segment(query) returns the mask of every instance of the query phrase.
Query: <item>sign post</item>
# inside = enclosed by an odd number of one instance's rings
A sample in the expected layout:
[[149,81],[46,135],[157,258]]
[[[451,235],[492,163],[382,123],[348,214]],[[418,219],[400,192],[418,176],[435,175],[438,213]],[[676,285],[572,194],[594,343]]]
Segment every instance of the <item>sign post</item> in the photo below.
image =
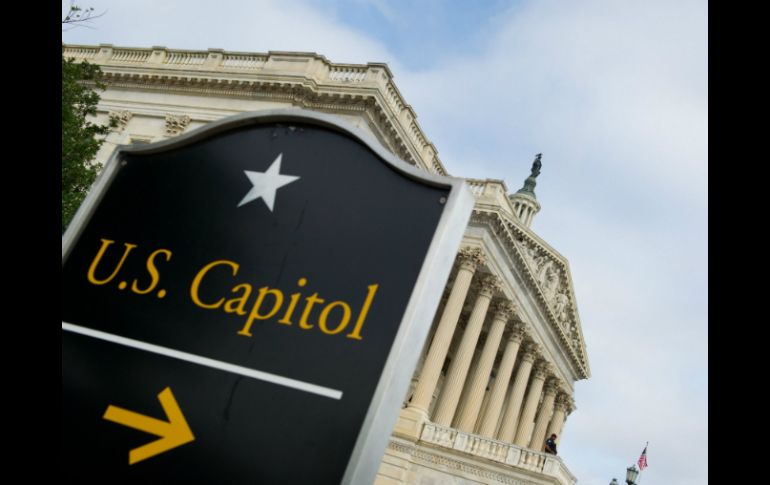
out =
[[462,180],[425,173],[395,158],[368,135],[330,115],[291,109],[242,114],[215,122],[180,137],[157,144],[117,148],[62,240],[63,464],[67,482],[124,481],[220,483],[369,483],[373,481],[472,209],[474,198]]

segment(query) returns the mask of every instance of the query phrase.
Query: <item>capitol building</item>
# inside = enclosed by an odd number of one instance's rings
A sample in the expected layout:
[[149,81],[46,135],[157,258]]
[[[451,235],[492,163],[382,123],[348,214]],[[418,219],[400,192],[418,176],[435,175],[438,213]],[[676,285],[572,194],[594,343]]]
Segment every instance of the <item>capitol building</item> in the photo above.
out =
[[[591,376],[568,260],[533,231],[532,224],[542,207],[536,196],[537,175],[548,168],[548,160],[518,160],[520,180],[465,179],[475,198],[475,205],[437,311],[378,472],[375,484],[548,484],[571,485],[577,482],[564,458],[543,452],[544,440],[553,433],[558,435],[557,443],[569,440],[568,417],[575,409],[574,382]],[[213,49],[198,51],[161,47],[133,48],[106,45],[63,45],[64,57],[100,65],[107,87],[101,94],[96,123],[116,122],[96,158],[104,163],[117,145],[155,142],[174,137],[221,118],[246,112],[296,107],[333,115],[369,134],[395,156],[420,169],[433,174],[449,175],[438,155],[438,150],[419,126],[417,115],[401,94],[386,63],[338,64],[314,53],[298,52],[246,53]]]

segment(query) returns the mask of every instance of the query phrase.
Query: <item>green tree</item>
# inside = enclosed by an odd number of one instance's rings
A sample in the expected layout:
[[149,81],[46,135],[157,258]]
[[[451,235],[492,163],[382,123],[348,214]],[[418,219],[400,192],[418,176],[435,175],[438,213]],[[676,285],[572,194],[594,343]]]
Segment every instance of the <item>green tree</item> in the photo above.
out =
[[[64,232],[96,177],[101,166],[92,161],[104,140],[95,138],[100,135],[106,135],[115,122],[111,121],[109,126],[97,125],[88,121],[88,116],[96,115],[96,107],[100,98],[91,86],[102,90],[106,86],[101,82],[102,73],[99,67],[85,62],[77,63],[72,59],[66,59],[62,55],[62,232]],[[71,0],[67,14],[62,20],[62,31],[77,27],[89,27],[88,23],[104,14],[94,14],[93,7],[85,8],[75,5],[75,0]]]
[[104,140],[95,137],[107,134],[111,125],[99,125],[88,121],[88,117],[96,114],[96,107],[100,97],[91,86],[104,90],[105,86],[102,81],[102,72],[99,66],[85,62],[77,63],[72,59],[65,59],[62,55],[62,231],[63,233],[86,195],[89,188],[94,181],[101,167],[92,161]]

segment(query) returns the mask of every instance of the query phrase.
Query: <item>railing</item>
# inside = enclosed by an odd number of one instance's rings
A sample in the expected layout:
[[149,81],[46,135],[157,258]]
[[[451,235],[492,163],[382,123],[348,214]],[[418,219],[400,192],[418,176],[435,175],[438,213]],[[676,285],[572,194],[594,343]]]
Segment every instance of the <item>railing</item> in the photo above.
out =
[[443,427],[429,423],[426,423],[422,431],[420,439],[427,442],[450,448],[453,448],[455,440],[459,431],[452,428]]
[[554,471],[553,475],[559,479],[561,483],[573,484],[577,483],[577,479],[569,470],[560,459],[559,461],[552,461],[554,464]]
[[420,439],[425,442],[483,458],[507,465],[532,471],[555,477],[561,485],[575,485],[577,480],[558,457],[497,440],[430,423],[426,423],[423,428]]
[[419,146],[423,146],[428,144],[414,120],[410,125],[410,134],[413,141]]
[[435,155],[432,159],[433,168],[435,172],[441,175],[447,175],[447,173],[443,166],[439,160]]
[[251,55],[245,55],[225,54],[222,64],[222,67],[239,69],[257,69],[263,67],[267,57]]
[[187,65],[200,65],[204,63],[207,57],[207,53],[195,52],[173,51],[169,51],[164,62],[165,64]]
[[63,56],[66,58],[91,59],[97,55],[99,51],[99,47],[88,47],[72,46],[68,46],[63,49]]
[[329,74],[329,79],[340,82],[360,82],[364,80],[366,76],[368,68],[364,67],[340,66],[331,66]]
[[396,115],[400,114],[404,107],[404,103],[396,89],[393,83],[388,83],[386,91],[386,98],[389,103],[396,114]]
[[472,192],[476,197],[481,196],[484,192],[486,186],[486,182],[481,180],[470,179],[466,179],[466,181],[469,185]]
[[[63,45],[63,56],[79,59],[95,59],[101,64],[121,63],[140,64],[163,64],[176,67],[199,66],[205,65],[211,68],[230,69],[264,69],[271,55],[221,52],[221,56],[210,57],[207,51],[174,50],[163,47],[143,48],[128,48],[114,47],[108,43],[99,46],[77,45]],[[318,56],[313,57],[303,54],[297,57],[297,61],[312,62],[321,61],[330,67],[325,80],[342,83],[360,83],[368,80],[371,69],[382,70],[379,66],[341,64],[333,64]],[[398,115],[406,104],[393,84],[388,80],[384,90],[387,101]],[[425,138],[420,129],[416,125],[406,128],[412,138],[418,139],[424,142]],[[281,53],[282,56],[294,56],[290,53]],[[372,82],[377,76],[371,75]]]
[[111,62],[130,63],[146,63],[151,54],[151,50],[122,49],[115,49],[112,53]]

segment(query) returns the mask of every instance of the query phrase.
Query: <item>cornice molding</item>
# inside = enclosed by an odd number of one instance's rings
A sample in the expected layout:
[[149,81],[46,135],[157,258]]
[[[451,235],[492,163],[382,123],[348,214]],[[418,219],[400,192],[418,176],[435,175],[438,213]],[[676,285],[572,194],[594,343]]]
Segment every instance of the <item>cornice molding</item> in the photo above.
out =
[[105,74],[104,81],[111,87],[260,99],[279,100],[301,107],[320,111],[364,114],[377,136],[395,155],[411,164],[441,175],[448,175],[438,157],[436,148],[426,137],[416,120],[416,114],[404,100],[394,83],[392,74],[386,64],[374,63],[363,65],[331,63],[324,57],[313,53],[271,52],[267,54],[226,52],[218,49],[203,51],[168,49],[164,47],[142,48],[124,48],[105,44],[98,46],[76,45],[63,45],[63,55],[99,64]]
[[286,102],[299,107],[320,111],[365,114],[369,122],[376,128],[386,145],[395,155],[413,165],[428,166],[435,174],[448,175],[442,164],[436,159],[418,164],[418,156],[414,155],[409,147],[410,142],[400,128],[388,115],[377,97],[370,93],[355,93],[321,92],[314,82],[307,85],[295,80],[233,80],[222,77],[174,76],[170,74],[143,74],[115,72],[110,70],[110,66],[103,66],[105,74],[104,81],[109,87],[191,94],[211,95]]

